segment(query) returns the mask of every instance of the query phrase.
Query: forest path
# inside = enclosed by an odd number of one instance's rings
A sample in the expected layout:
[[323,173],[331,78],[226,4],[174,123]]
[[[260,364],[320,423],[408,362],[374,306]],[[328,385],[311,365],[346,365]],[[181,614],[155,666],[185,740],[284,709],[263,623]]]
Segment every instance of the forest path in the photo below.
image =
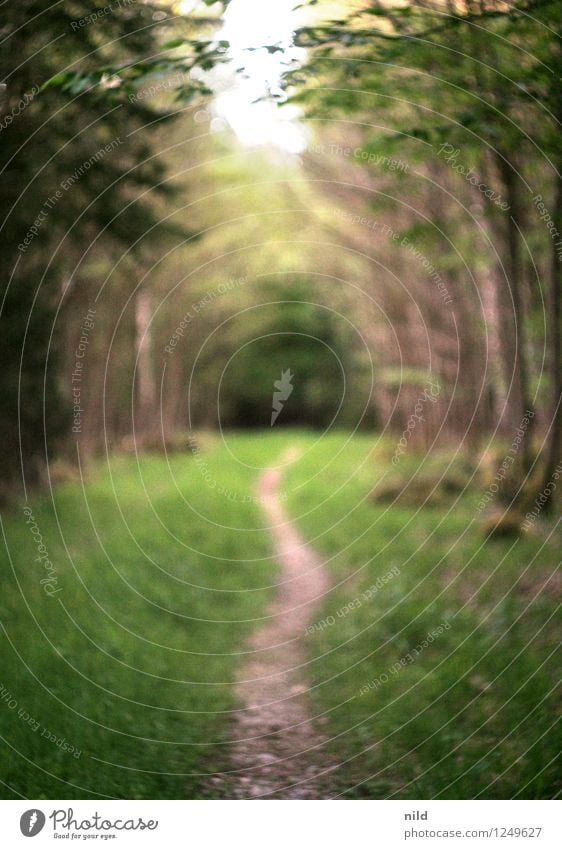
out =
[[[307,703],[306,660],[303,645],[306,627],[313,623],[317,607],[331,584],[320,557],[303,539],[285,511],[280,490],[282,472],[279,467],[266,470],[257,481],[257,495],[269,524],[274,546],[274,555],[281,567],[277,595],[268,610],[268,621],[251,637],[249,658],[242,668],[236,688],[237,699],[244,708],[236,714],[229,772],[214,779],[215,785],[220,783],[227,798],[243,799],[256,798],[313,799],[328,798],[334,794],[332,773],[337,766],[322,749],[327,740],[312,724]],[[298,451],[293,447],[281,457],[281,463],[286,464],[298,458]]]

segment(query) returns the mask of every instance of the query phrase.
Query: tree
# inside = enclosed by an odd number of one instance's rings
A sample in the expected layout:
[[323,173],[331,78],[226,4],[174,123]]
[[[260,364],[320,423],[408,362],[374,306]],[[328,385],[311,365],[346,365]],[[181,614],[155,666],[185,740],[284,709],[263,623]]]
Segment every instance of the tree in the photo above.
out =
[[207,91],[204,84],[188,75],[194,67],[210,68],[224,53],[224,45],[200,37],[217,19],[202,11],[207,4],[201,4],[190,16],[177,16],[170,5],[158,3],[122,3],[111,6],[81,2],[45,4],[36,0],[23,0],[0,9],[2,101],[0,118],[2,191],[0,220],[5,260],[0,273],[5,330],[1,342],[4,367],[0,380],[4,403],[1,418],[6,450],[0,469],[3,481],[38,481],[49,452],[72,430],[72,405],[68,403],[69,362],[62,382],[55,363],[60,333],[57,321],[74,299],[82,304],[83,270],[86,263],[99,254],[116,258],[124,249],[136,254],[149,242],[174,231],[161,225],[147,193],[166,194],[163,164],[152,155],[151,136],[155,127],[171,119],[173,110],[154,108],[139,93],[150,82],[163,87],[170,75],[177,75],[177,96],[185,103]]
[[[368,3],[345,19],[303,28],[297,34],[297,43],[311,51],[308,64],[287,76],[287,85],[297,86],[294,100],[306,104],[312,117],[330,109],[332,115],[352,115],[365,123],[363,146],[367,151],[382,147],[389,151],[416,144],[423,149],[422,170],[434,168],[437,157],[442,174],[459,174],[458,182],[478,197],[476,225],[488,232],[487,274],[494,282],[498,330],[508,397],[507,433],[512,433],[535,407],[545,420],[548,442],[540,458],[541,472],[529,489],[523,484],[537,463],[532,453],[532,424],[505,483],[505,499],[522,506],[551,475],[560,455],[561,410],[560,351],[560,264],[555,241],[539,228],[536,197],[548,197],[542,219],[554,222],[552,232],[562,232],[557,222],[560,184],[559,154],[555,141],[561,117],[558,84],[560,69],[559,21],[560,1],[538,0],[509,6],[494,0],[443,5],[432,0],[417,0],[408,6],[392,7],[381,2]],[[542,306],[541,277],[546,268],[541,256],[551,254],[548,331],[544,339],[537,318]],[[389,132],[383,135],[367,128],[375,111],[378,124],[385,117]],[[540,350],[544,342],[549,353],[548,382],[540,370]],[[528,255],[528,239],[539,245],[533,256]],[[472,249],[473,265],[482,264],[482,258]]]

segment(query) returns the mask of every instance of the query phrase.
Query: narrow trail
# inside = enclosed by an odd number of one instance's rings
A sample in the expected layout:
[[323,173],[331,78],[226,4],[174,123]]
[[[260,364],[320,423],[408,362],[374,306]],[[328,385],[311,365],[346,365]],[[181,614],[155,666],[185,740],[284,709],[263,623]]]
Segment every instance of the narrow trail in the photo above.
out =
[[[278,469],[269,469],[258,479],[257,494],[271,530],[275,556],[281,567],[278,592],[268,611],[269,620],[253,634],[249,648],[251,653],[242,668],[236,688],[237,699],[244,708],[235,715],[229,773],[214,778],[215,792],[219,783],[227,798],[244,799],[257,798],[314,799],[329,798],[333,793],[333,771],[337,768],[322,749],[326,739],[311,723],[307,700],[306,668],[299,668],[305,661],[303,642],[306,627],[313,622],[319,603],[331,584],[321,559],[304,541],[285,511],[279,493],[282,472]],[[293,461],[299,453],[293,449],[282,457],[283,462]]]

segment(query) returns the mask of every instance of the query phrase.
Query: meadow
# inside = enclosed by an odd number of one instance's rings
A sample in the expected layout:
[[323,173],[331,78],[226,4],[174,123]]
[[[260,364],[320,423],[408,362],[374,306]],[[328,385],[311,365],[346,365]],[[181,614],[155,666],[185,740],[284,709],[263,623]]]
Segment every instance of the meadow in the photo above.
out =
[[0,726],[3,742],[1,777],[8,797],[49,798],[183,798],[197,795],[202,773],[209,772],[208,760],[219,765],[228,728],[226,718],[233,705],[231,686],[243,640],[264,608],[275,572],[256,504],[219,495],[218,486],[244,494],[251,492],[253,471],[227,461],[225,448],[206,451],[204,467],[193,453],[162,457],[119,456],[96,464],[84,479],[55,487],[52,499],[47,493],[30,498],[30,507],[56,573],[58,593],[49,596],[40,582],[46,571],[37,558],[36,540],[22,511],[15,509],[4,522],[6,549],[2,557],[3,591],[1,604],[3,667],[2,684],[11,697],[0,702]]
[[[259,625],[274,593],[277,568],[253,486],[260,472],[296,444],[302,455],[285,470],[282,492],[288,511],[309,543],[321,553],[333,585],[304,634],[310,711],[340,763],[333,791],[348,798],[551,798],[557,793],[556,633],[558,532],[544,523],[523,537],[486,540],[476,508],[483,487],[479,479],[446,501],[417,507],[402,496],[387,504],[372,498],[387,482],[393,441],[375,436],[286,430],[258,434],[233,433],[201,439],[201,452],[156,456],[118,455],[96,462],[83,478],[55,485],[51,494],[30,495],[28,506],[52,567],[46,584],[44,564],[21,502],[4,519],[3,593],[0,608],[4,665],[0,696],[1,776],[7,798],[201,798],[215,795],[204,774],[227,767],[231,711],[237,707],[232,688],[250,635]],[[458,461],[441,449],[426,462],[411,452],[401,458],[400,476],[411,483],[417,474],[448,475]]]
[[[556,691],[560,660],[557,621],[560,587],[559,563],[560,531],[545,523],[533,535],[488,539],[476,507],[486,483],[468,473],[458,493],[417,507],[407,495],[419,475],[437,483],[458,476],[459,456],[442,449],[425,458],[411,453],[400,460],[404,494],[381,504],[371,494],[386,488],[395,440],[333,434],[315,446],[289,471],[291,513],[304,533],[322,553],[333,576],[333,590],[317,619],[335,623],[306,634],[316,714],[328,717],[335,750],[348,752],[339,774],[345,775],[346,798],[553,798],[560,790],[557,762],[560,740]],[[380,577],[392,576],[378,588]]]

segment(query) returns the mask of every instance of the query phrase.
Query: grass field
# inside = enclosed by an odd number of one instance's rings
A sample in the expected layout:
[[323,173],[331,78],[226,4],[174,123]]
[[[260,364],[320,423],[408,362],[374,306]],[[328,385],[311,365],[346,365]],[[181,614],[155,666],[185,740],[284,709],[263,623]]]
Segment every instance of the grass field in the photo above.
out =
[[[262,614],[276,568],[268,558],[270,547],[255,504],[241,500],[250,493],[256,471],[232,462],[226,449],[218,445],[199,455],[164,457],[113,457],[110,474],[101,462],[93,471],[83,489],[79,481],[56,488],[53,502],[47,494],[30,500],[30,507],[56,573],[58,592],[49,598],[39,580],[47,573],[37,557],[37,542],[21,509],[3,521],[10,558],[3,557],[1,609],[4,694],[0,706],[0,732],[4,740],[0,773],[7,797],[70,798],[93,796],[136,798],[185,798],[199,794],[199,772],[209,771],[209,757],[215,766],[223,756],[227,713],[233,707],[231,684],[245,635],[254,627],[252,620]],[[64,750],[63,738],[81,754]]]
[[[547,526],[531,537],[484,542],[476,511],[479,487],[439,508],[373,504],[368,493],[385,476],[392,447],[371,437],[280,432],[211,438],[198,456],[117,457],[92,469],[83,486],[79,480],[58,486],[53,493],[29,498],[32,522],[20,506],[3,519],[9,556],[2,557],[1,637],[4,662],[0,686],[1,775],[6,798],[112,798],[197,798],[205,794],[199,774],[226,763],[229,710],[235,706],[231,690],[245,641],[264,613],[276,572],[261,515],[251,496],[256,475],[293,443],[303,448],[302,458],[287,470],[285,488],[289,510],[308,540],[324,555],[335,585],[305,638],[315,715],[324,714],[341,767],[336,778],[349,797],[400,798],[550,797],[556,794],[557,706],[553,690],[557,680],[555,617],[559,584],[554,576],[560,540]],[[415,458],[402,457],[400,471],[406,478],[418,468]],[[44,585],[46,549],[57,582]],[[446,465],[448,454],[435,455],[432,470]]]
[[[445,506],[420,508],[374,504],[368,496],[375,483],[385,484],[393,444],[379,441],[373,453],[373,439],[335,434],[309,450],[289,472],[291,512],[308,539],[328,558],[335,586],[307,637],[315,712],[328,714],[335,752],[346,757],[347,765],[339,771],[350,797],[445,798],[550,798],[561,790],[556,758],[560,750],[559,705],[556,688],[560,676],[559,617],[560,574],[556,574],[561,535],[545,524],[535,536],[485,542],[476,508],[483,487],[477,485]],[[451,455],[443,451],[426,464],[432,474],[447,467]],[[414,456],[402,458],[400,471],[406,481],[419,467]],[[386,583],[376,579],[390,575]]]

